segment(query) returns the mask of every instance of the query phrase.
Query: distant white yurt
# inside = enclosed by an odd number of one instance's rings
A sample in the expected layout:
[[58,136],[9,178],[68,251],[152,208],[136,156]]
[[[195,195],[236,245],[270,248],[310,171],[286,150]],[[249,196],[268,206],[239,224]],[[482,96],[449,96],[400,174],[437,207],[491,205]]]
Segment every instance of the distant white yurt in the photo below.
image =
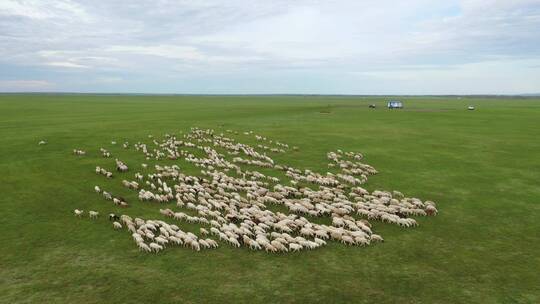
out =
[[392,100],[394,101],[389,101],[387,104],[388,108],[391,109],[402,109],[403,107],[403,103],[400,101]]

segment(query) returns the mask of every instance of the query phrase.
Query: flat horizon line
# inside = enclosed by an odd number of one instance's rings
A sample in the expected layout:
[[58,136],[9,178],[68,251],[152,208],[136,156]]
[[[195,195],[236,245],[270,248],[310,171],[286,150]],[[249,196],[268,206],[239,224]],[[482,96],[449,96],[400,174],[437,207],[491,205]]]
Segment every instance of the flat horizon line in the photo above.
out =
[[140,93],[118,92],[64,92],[60,91],[58,92],[0,92],[0,95],[22,95],[26,94],[31,95],[110,95],[155,96],[296,96],[300,97],[305,96],[357,97],[428,97],[540,97],[540,93],[505,94],[326,94],[304,93]]

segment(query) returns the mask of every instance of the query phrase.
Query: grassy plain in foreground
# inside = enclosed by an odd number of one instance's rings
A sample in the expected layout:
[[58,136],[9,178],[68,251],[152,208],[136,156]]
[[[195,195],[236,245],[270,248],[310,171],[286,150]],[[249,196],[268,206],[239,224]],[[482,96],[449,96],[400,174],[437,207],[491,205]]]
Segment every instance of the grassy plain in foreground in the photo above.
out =
[[[386,99],[374,97],[288,96],[142,96],[120,95],[0,95],[0,228],[0,303],[204,303],[211,302],[234,303],[351,303],[540,303],[539,183],[540,179],[540,98],[405,97],[405,110],[391,111],[384,108]],[[338,149],[363,152],[366,162],[381,172],[371,177],[365,187],[369,189],[399,190],[407,195],[436,201],[440,212],[436,217],[418,218],[419,228],[406,229],[375,222],[373,227],[387,242],[365,248],[350,247],[335,243],[316,251],[277,255],[232,248],[224,244],[218,249],[198,253],[182,248],[172,248],[158,255],[141,254],[126,232],[114,231],[104,215],[97,221],[77,220],[71,213],[74,208],[99,210],[102,215],[114,211],[137,216],[160,218],[156,206],[136,202],[136,194],[122,187],[119,181],[107,183],[92,171],[97,164],[112,167],[113,160],[100,158],[98,148],[105,147],[134,168],[144,161],[140,154],[110,145],[111,140],[134,142],[147,139],[147,135],[184,132],[193,126],[223,130],[247,130],[300,147],[300,151],[274,158],[291,165],[326,172],[326,152]],[[116,209],[92,192],[95,184],[102,184],[129,199],[133,207],[126,210]],[[84,148],[90,155],[79,158],[69,154],[73,148]],[[477,111],[466,111],[468,104],[475,104]],[[41,138],[50,142],[44,146],[36,145]],[[377,109],[368,109],[370,103],[377,103]]]

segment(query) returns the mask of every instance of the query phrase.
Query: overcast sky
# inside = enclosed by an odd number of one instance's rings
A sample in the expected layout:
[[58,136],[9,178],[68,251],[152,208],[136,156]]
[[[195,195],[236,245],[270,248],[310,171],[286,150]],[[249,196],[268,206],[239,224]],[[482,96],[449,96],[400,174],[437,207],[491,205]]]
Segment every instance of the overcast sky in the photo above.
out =
[[264,93],[358,94],[511,94],[540,92],[540,0],[449,0],[365,1],[361,0],[337,1],[246,0],[144,1],[80,1],[0,0],[0,91],[43,91],[237,94]]

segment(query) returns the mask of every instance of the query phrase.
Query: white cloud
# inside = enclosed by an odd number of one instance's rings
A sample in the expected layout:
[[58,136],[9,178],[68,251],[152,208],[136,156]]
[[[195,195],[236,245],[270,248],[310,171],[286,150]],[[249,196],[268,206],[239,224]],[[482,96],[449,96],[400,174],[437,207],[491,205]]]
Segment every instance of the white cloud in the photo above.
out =
[[90,67],[83,65],[74,63],[72,62],[67,61],[63,62],[47,62],[43,65],[55,67],[70,68],[75,68],[79,69],[84,68],[88,68]]
[[[375,81],[386,84],[389,78],[381,78],[382,73],[395,73],[400,79],[394,86],[409,90],[413,86],[423,89],[417,77],[430,77],[441,81],[440,91],[461,90],[460,84],[467,86],[474,84],[488,90],[489,75],[474,74],[474,79],[459,78],[454,80],[446,76],[452,71],[488,62],[500,62],[499,73],[507,73],[510,68],[506,62],[514,62],[516,69],[528,61],[540,59],[540,0],[457,0],[443,1],[421,0],[400,1],[350,0],[321,1],[313,0],[285,1],[210,0],[192,1],[72,1],[0,0],[0,67],[8,77],[8,68],[44,71],[67,85],[76,83],[78,89],[89,79],[99,79],[100,75],[121,75],[123,81],[98,81],[93,83],[141,84],[148,81],[148,88],[163,88],[161,79],[198,80],[192,87],[206,87],[203,82],[213,82],[212,87],[235,87],[243,91],[246,85],[230,84],[230,78],[248,84],[256,74],[265,84],[278,83],[275,87],[300,91],[303,74],[309,76],[314,86],[304,85],[307,90],[333,88],[340,91],[359,93],[357,84],[344,79],[339,75],[361,75],[366,82]],[[508,91],[525,88],[512,81],[507,83]],[[529,79],[514,73],[516,78],[527,84]],[[490,73],[498,72],[495,64]],[[32,77],[15,73],[22,78]],[[64,78],[67,70],[71,78]],[[220,78],[224,85],[217,83]]]
[[198,51],[197,48],[190,46],[160,45],[150,46],[123,45],[123,46],[118,45],[105,48],[104,51],[109,52],[127,53],[134,54],[145,55],[169,58],[175,59],[190,60],[197,60],[204,59],[205,56]]
[[106,53],[116,53],[116,56],[120,56],[130,54],[154,57],[161,57],[167,59],[175,59],[180,63],[203,64],[230,64],[252,62],[263,59],[259,56],[255,56],[251,55],[243,56],[227,54],[210,54],[207,52],[202,52],[199,48],[191,46],[165,45],[151,45],[147,46],[129,45],[123,45],[121,46],[113,46],[102,49]]
[[0,91],[5,92],[33,91],[49,91],[53,89],[55,85],[49,81],[39,80],[0,80]]
[[2,0],[0,3],[0,15],[9,16],[17,16],[40,20],[53,18],[77,20],[78,22],[85,21],[87,22],[93,20],[80,5],[72,1],[66,0],[45,1],[35,0]]
[[96,81],[102,83],[113,83],[111,84],[122,82],[124,79],[122,77],[110,76],[103,76],[97,78]]
[[[367,77],[373,80],[378,80],[390,85],[399,85],[401,92],[408,94],[484,94],[488,92],[495,94],[520,94],[524,92],[538,92],[538,81],[540,74],[540,69],[534,66],[540,64],[540,60],[497,60],[455,65],[448,67],[433,66],[422,70],[415,69],[413,73],[407,69],[377,71],[354,73],[352,74],[359,77]],[[391,91],[395,89],[391,87],[387,90]],[[452,87],[451,91],[447,87]]]

